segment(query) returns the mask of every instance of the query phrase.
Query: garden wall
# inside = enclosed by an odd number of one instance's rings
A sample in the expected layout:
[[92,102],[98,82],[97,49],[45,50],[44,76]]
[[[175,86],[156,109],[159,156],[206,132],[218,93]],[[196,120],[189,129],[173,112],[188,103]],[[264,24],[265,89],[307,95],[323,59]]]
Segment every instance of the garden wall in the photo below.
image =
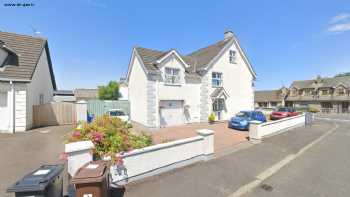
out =
[[124,185],[130,182],[177,168],[202,160],[206,160],[212,156],[214,152],[214,140],[213,131],[204,129],[202,130],[198,130],[198,136],[181,140],[151,146],[141,149],[134,150],[123,155],[124,164],[123,168],[117,168],[116,166],[112,166],[110,171],[111,175],[111,184],[116,187]]
[[305,125],[305,114],[301,115],[300,115],[270,122],[262,123],[257,121],[253,121],[250,123],[249,132],[249,136],[250,140],[261,140],[262,138],[270,136],[296,127],[303,126]]

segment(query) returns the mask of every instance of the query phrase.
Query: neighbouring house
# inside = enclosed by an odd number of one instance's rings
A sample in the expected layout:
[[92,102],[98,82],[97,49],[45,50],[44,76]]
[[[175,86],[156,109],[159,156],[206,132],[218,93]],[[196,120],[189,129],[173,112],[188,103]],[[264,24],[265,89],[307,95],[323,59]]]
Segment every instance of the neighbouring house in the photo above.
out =
[[75,99],[74,92],[71,90],[58,90],[53,92],[54,95],[53,100],[55,102],[68,102],[72,103],[76,102],[76,97]]
[[128,100],[128,86],[126,82],[126,79],[124,78],[120,78],[119,84],[119,88],[120,98],[117,100]]
[[77,101],[86,100],[84,101],[93,100],[97,100],[99,99],[98,90],[99,89],[75,89],[74,91],[74,95],[76,99],[76,101]]
[[286,104],[296,107],[312,107],[318,109],[322,112],[327,113],[350,113],[350,76],[339,76],[328,78],[330,77],[323,78],[319,76],[317,78],[312,80],[308,80],[294,81],[290,87],[290,93],[286,101]]
[[278,106],[285,106],[285,101],[288,95],[288,88],[284,87],[281,88],[277,90],[267,90],[255,91],[254,97],[255,107],[256,108],[274,108]]
[[45,104],[52,101],[53,93],[56,89],[56,84],[47,40],[43,38],[28,36],[5,32],[0,32],[0,131],[2,132],[11,133],[24,131],[33,127],[33,105]]
[[254,108],[254,82],[256,75],[246,55],[239,44],[232,31],[227,31],[224,35],[224,39],[207,47],[198,50],[186,55],[180,54],[177,50],[173,49],[166,51],[162,51],[138,47],[133,48],[127,76],[127,82],[129,90],[130,112],[130,117],[132,121],[140,123],[148,127],[161,127],[199,122],[207,122],[210,114],[215,113],[217,120],[226,120],[241,110],[250,110]]

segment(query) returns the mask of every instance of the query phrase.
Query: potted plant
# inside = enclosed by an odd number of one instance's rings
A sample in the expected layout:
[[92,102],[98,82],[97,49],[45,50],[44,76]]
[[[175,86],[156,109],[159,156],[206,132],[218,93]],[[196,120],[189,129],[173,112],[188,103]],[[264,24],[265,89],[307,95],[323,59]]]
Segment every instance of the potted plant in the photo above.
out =
[[209,123],[212,124],[214,123],[216,118],[214,113],[211,113],[208,118]]

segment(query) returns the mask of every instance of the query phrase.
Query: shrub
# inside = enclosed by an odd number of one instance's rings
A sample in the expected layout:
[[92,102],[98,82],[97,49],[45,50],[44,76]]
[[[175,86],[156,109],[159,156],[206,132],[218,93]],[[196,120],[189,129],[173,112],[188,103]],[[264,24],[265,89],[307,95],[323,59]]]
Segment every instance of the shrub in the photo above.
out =
[[210,122],[214,122],[216,118],[214,113],[211,113],[208,118],[209,123]]
[[316,113],[320,112],[320,110],[316,108],[312,107],[309,107],[308,111],[312,113]]
[[131,126],[120,119],[115,117],[110,117],[106,115],[99,117],[95,118],[93,122],[89,123],[84,122],[74,131],[72,133],[68,141],[69,142],[73,142],[86,140],[90,140],[94,143],[95,147],[95,157],[100,158],[103,156],[110,156],[114,157],[116,153],[128,151],[141,148],[152,145],[152,139],[150,136],[143,133],[139,134],[135,134],[130,131]]

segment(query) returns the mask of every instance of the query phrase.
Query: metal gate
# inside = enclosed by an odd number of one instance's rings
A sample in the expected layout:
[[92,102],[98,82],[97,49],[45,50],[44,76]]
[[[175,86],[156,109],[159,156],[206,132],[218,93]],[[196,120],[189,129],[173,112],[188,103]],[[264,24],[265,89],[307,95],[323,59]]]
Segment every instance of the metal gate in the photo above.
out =
[[107,113],[109,110],[114,109],[119,109],[123,110],[126,114],[129,114],[130,112],[130,106],[129,101],[121,100],[110,101],[108,100],[92,100],[88,101],[87,110],[88,108],[88,114],[93,115],[96,117]]

